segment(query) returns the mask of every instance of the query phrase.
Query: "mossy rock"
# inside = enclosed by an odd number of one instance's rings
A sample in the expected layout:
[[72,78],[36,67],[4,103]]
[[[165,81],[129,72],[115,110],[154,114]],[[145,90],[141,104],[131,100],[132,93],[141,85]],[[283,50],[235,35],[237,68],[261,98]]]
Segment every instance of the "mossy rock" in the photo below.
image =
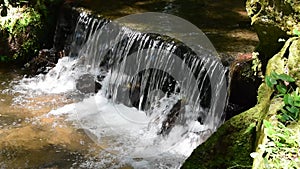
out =
[[260,86],[258,93],[260,97],[258,98],[259,104],[245,112],[238,115],[225,122],[207,141],[196,148],[190,157],[186,161],[183,165],[182,168],[186,169],[190,168],[205,169],[216,169],[239,168],[248,168],[252,166],[253,159],[250,157],[250,153],[256,149],[257,136],[256,132],[257,128],[261,125],[261,119],[263,119],[266,111],[268,110],[269,104],[269,99],[271,95],[271,90],[264,84]]
[[285,40],[292,36],[297,36],[296,32],[300,32],[300,3],[294,0],[247,0],[246,5],[247,10],[248,14],[251,18],[252,23],[258,35],[260,41],[259,45],[256,50],[260,53],[259,57],[264,67],[266,66],[269,59],[279,52],[283,45]]
[[[300,65],[300,42],[298,37],[294,37],[287,40],[282,49],[275,55],[269,60],[268,65],[266,70],[266,74],[269,75],[271,72],[284,73],[288,74],[296,80],[295,83],[299,88],[300,82],[300,75],[299,71]],[[276,117],[278,111],[283,107],[284,103],[281,97],[272,97],[271,100],[271,104],[264,119],[272,123],[272,125],[276,126],[278,121]],[[252,168],[255,169],[265,168],[266,163],[264,158],[264,151],[257,146],[256,153],[258,153],[254,159],[253,166]],[[259,136],[257,140],[257,145],[262,145],[263,148],[267,143],[268,138],[265,134],[265,127],[261,126],[257,133]],[[295,125],[296,131],[299,126]],[[268,165],[273,165],[272,163]]]
[[288,62],[287,65],[289,72],[289,74],[297,81],[295,82],[298,87],[300,87],[300,39],[298,38],[294,38],[294,40],[291,44],[289,48]]

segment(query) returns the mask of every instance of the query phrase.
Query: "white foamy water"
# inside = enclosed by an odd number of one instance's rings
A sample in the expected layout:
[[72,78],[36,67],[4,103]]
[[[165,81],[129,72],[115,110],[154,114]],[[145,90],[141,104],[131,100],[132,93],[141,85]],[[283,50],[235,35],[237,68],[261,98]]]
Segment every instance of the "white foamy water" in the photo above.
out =
[[[125,106],[122,104],[116,104],[105,97],[99,91],[95,96],[91,96],[83,100],[82,102],[70,104],[56,110],[52,110],[48,115],[54,115],[56,116],[67,115],[67,120],[76,122],[78,128],[83,128],[90,137],[101,146],[102,144],[105,148],[105,150],[114,155],[117,159],[126,164],[127,163],[138,168],[142,166],[145,168],[154,168],[160,166],[170,166],[167,168],[178,168],[182,163],[191,153],[194,148],[200,144],[211,134],[208,128],[197,121],[190,122],[188,126],[175,126],[167,136],[158,135],[162,121],[166,118],[164,115],[168,109],[166,105],[172,105],[172,101],[168,102],[166,97],[163,103],[150,117],[146,115],[146,112],[138,110],[135,108]],[[136,158],[143,160],[135,161]]]
[[[179,168],[185,160],[197,146],[203,142],[211,134],[211,130],[208,126],[202,125],[197,121],[192,120],[181,125],[175,125],[167,136],[159,134],[162,124],[171,108],[180,98],[180,96],[165,97],[161,98],[151,111],[151,115],[146,116],[147,112],[139,110],[134,107],[129,107],[120,103],[118,104],[109,99],[105,95],[104,89],[93,95],[86,95],[82,101],[76,103],[68,104],[55,110],[50,111],[46,116],[50,116],[65,117],[67,121],[73,122],[77,128],[84,129],[87,134],[98,144],[103,147],[107,154],[99,153],[99,159],[88,161],[81,165],[84,167],[97,168],[106,167],[110,163],[112,164],[111,168],[117,168],[123,165],[130,165],[136,168]],[[73,68],[78,63],[74,60],[66,57],[61,59],[58,63],[55,68],[45,75],[41,75],[31,78],[23,78],[15,88],[15,92],[23,93],[23,95],[33,95],[37,96],[45,94],[66,94],[76,92],[76,79],[82,74],[88,73],[81,67]],[[109,85],[110,79],[115,75],[109,75],[103,81],[103,88]],[[186,104],[186,112],[190,109]],[[117,159],[118,164],[114,164]],[[102,157],[110,154],[105,158]]]
[[[46,74],[30,78],[24,78],[15,87],[15,91],[27,95],[35,96],[47,94],[61,94],[70,97],[76,96],[80,98],[78,102],[66,105],[60,108],[50,111],[47,116],[63,117],[74,123],[77,128],[83,129],[90,138],[104,148],[105,152],[99,152],[99,157],[81,164],[83,168],[118,168],[125,165],[129,165],[135,168],[179,168],[196,147],[203,142],[216,130],[223,120],[223,110],[226,103],[226,71],[214,56],[209,52],[200,48],[197,54],[180,52],[182,46],[178,46],[173,42],[163,44],[161,38],[154,37],[112,24],[104,25],[96,19],[92,19],[81,13],[75,33],[74,45],[80,36],[85,38],[78,41],[86,43],[72,46],[74,58],[66,57],[60,59],[56,66]],[[96,94],[82,94],[75,88],[80,82],[82,86],[94,87],[90,82],[84,83],[78,81],[84,75],[91,75],[92,84],[95,80],[100,83],[102,87]],[[88,25],[92,25],[94,32],[87,29]]]

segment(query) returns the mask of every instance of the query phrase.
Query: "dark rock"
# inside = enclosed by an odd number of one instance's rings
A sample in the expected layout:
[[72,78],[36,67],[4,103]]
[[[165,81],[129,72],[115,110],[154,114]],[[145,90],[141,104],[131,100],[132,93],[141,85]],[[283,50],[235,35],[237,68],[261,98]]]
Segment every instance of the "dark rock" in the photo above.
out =
[[58,59],[64,56],[64,55],[63,51],[56,51],[52,49],[42,49],[41,51],[40,49],[38,56],[34,58],[29,62],[24,65],[25,69],[27,70],[30,75],[34,76],[34,75],[42,73],[42,74],[47,73],[49,69],[55,66],[58,61]]
[[229,101],[228,105],[226,109],[226,120],[227,120],[236,115],[242,112],[247,110],[257,104],[257,92],[258,88],[261,83],[262,80],[258,76],[254,70],[252,68],[253,64],[252,63],[252,55],[250,54],[244,54],[239,56],[238,56],[237,60],[236,60],[231,64],[230,71],[230,79],[231,77],[230,86],[230,92]]
[[162,124],[161,131],[157,134],[160,134],[164,136],[164,135],[168,135],[172,129],[175,125],[178,120],[178,118],[181,112],[183,112],[184,111],[180,111],[184,108],[181,105],[181,100],[177,100],[179,101],[175,104],[173,106],[168,114],[166,118],[163,122]]
[[101,89],[102,85],[98,82],[95,80],[95,76],[94,76],[90,74],[85,74],[81,76],[80,75],[79,79],[76,80],[76,89],[80,91],[80,92],[85,94],[92,93],[96,93]]

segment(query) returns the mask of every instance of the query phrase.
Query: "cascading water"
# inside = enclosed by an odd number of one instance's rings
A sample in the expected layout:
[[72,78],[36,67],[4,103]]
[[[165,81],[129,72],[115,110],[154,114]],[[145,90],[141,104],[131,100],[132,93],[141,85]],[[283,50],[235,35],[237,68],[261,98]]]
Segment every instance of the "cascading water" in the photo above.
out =
[[[165,14],[149,13],[128,16],[113,22],[93,18],[83,12],[79,17],[70,52],[70,57],[61,58],[56,66],[45,75],[39,75],[33,78],[24,78],[15,89],[20,92],[39,95],[45,93],[58,93],[68,95],[68,97],[81,96],[81,100],[49,112],[46,116],[57,116],[66,115],[67,120],[74,122],[78,128],[84,129],[88,135],[106,151],[100,153],[98,160],[88,161],[80,165],[84,168],[117,168],[126,164],[136,168],[179,168],[184,161],[198,145],[205,141],[222,123],[224,118],[223,111],[226,104],[227,93],[226,70],[215,56],[216,53],[208,39],[204,36],[202,32],[189,23],[177,17]],[[97,94],[77,94],[97,91]],[[181,28],[184,23],[184,29]]]

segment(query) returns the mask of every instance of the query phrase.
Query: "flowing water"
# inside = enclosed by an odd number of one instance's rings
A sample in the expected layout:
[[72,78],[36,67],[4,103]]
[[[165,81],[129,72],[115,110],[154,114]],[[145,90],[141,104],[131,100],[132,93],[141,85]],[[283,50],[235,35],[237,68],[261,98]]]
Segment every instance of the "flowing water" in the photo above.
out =
[[[227,91],[226,70],[216,57],[216,53],[201,31],[181,32],[177,30],[169,32],[167,27],[156,22],[162,30],[158,32],[151,32],[151,28],[143,31],[136,26],[130,27],[128,18],[119,19],[116,23],[94,18],[85,13],[81,13],[73,37],[70,56],[60,59],[56,66],[46,74],[42,74],[32,78],[4,76],[2,85],[9,88],[2,88],[1,106],[5,109],[1,111],[0,119],[4,121],[0,131],[2,137],[1,166],[11,168],[72,168],[179,168],[184,161],[198,145],[205,141],[222,123],[224,119],[223,111],[226,105]],[[164,15],[169,20],[173,18],[169,15]],[[196,44],[195,40],[204,39]],[[160,36],[161,31],[166,33]],[[179,24],[184,24],[182,19]]]
[[[224,86],[218,84],[225,80],[225,71],[214,58],[215,51],[209,41],[196,41],[200,33],[192,34],[179,34],[180,30],[171,32],[166,29],[168,24],[157,24],[157,27],[148,28],[149,24],[140,19],[140,23],[148,24],[147,27],[135,24],[129,25],[130,18],[118,19],[117,25],[109,24],[107,20],[95,19],[82,13],[77,26],[77,31],[74,35],[70,57],[62,58],[55,68],[45,75],[39,75],[33,78],[24,78],[26,72],[6,66],[0,64],[0,168],[179,168],[183,162],[196,146],[205,141],[216,129],[222,122],[222,111],[225,95],[217,95],[223,93]],[[154,1],[150,0],[141,2],[136,0],[124,1],[87,1],[82,4],[110,18],[119,18],[126,15],[139,12],[155,11],[173,14],[186,19],[201,28],[214,44],[218,51],[235,55],[239,53],[252,52],[258,41],[256,35],[244,24],[249,22],[243,6],[242,1],[233,2],[229,0],[217,1],[172,0]],[[197,45],[203,46],[210,51],[200,49]],[[153,31],[160,27],[165,28],[159,31]],[[150,80],[157,83],[148,83]]]

